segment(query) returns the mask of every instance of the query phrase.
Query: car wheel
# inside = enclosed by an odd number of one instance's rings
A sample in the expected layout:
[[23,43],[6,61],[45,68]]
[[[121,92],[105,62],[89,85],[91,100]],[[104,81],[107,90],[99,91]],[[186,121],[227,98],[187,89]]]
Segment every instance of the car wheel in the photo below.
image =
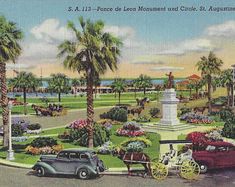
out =
[[36,174],[38,177],[42,177],[45,176],[45,171],[43,167],[37,167],[36,170]]
[[200,164],[200,173],[204,174],[205,173],[208,171],[208,166],[205,164]]
[[81,179],[88,179],[89,177],[89,173],[87,169],[85,168],[83,168],[79,170],[78,173],[78,177]]

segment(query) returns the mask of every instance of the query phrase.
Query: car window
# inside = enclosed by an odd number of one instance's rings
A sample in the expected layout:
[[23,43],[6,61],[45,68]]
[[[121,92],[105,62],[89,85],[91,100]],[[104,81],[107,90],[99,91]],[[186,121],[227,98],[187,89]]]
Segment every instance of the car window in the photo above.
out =
[[71,152],[69,156],[70,159],[79,159],[80,158],[78,153],[72,152]]
[[227,151],[228,149],[228,147],[218,147],[218,149],[217,147],[218,151]]
[[68,158],[69,156],[68,152],[62,152],[58,154],[57,158]]
[[80,159],[87,160],[89,159],[88,155],[84,154],[80,154]]
[[214,146],[208,145],[206,149],[208,151],[214,151],[216,147]]

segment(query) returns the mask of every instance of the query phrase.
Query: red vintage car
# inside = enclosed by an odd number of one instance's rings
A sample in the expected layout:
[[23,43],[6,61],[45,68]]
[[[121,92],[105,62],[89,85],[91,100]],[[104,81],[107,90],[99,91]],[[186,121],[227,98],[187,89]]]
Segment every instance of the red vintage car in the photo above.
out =
[[221,141],[222,142],[211,142],[207,144],[206,150],[200,151],[194,151],[193,153],[193,157],[194,159],[200,166],[201,173],[206,173],[209,169],[224,168],[235,167],[235,145],[234,145],[230,143]]

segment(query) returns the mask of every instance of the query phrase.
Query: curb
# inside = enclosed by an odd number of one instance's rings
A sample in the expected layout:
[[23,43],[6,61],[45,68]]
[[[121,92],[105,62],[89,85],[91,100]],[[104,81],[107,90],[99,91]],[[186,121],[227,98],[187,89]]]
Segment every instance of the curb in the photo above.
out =
[[[15,168],[28,169],[30,169],[34,166],[30,164],[26,164],[18,163],[14,162],[3,159],[0,159],[0,165],[2,165]],[[100,174],[128,174],[127,169],[128,168],[122,167],[118,168],[110,168],[106,171]],[[136,171],[143,170],[143,168],[142,168],[136,167],[138,168],[132,168],[131,171],[135,170]]]

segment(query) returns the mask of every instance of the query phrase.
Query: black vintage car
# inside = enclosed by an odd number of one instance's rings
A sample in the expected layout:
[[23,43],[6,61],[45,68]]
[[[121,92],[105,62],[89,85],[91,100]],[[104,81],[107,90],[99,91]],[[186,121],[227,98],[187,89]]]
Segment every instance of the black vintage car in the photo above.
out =
[[34,165],[32,169],[36,172],[37,176],[44,176],[48,174],[52,174],[54,175],[58,174],[75,175],[79,177],[77,178],[83,179],[87,179],[93,176],[98,176],[101,172],[105,171],[105,167],[104,166],[103,161],[98,158],[96,153],[92,150],[86,149],[68,149],[60,152],[59,152],[57,156],[53,155],[45,155],[41,156],[39,161]]

